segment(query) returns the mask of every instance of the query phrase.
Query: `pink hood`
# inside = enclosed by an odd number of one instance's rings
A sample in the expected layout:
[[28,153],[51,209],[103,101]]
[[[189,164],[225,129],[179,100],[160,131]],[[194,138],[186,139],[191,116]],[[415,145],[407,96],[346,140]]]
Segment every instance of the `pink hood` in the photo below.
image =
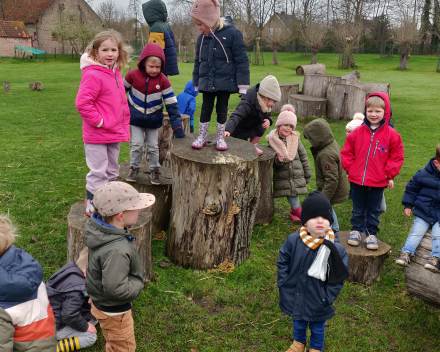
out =
[[117,67],[112,69],[95,61],[86,53],[82,55],[80,62],[80,67],[82,71],[82,78],[76,100],[75,104],[79,113],[83,119],[83,139],[85,143],[98,144],[103,144],[121,142],[127,142],[130,140],[129,127],[130,115],[122,77]]

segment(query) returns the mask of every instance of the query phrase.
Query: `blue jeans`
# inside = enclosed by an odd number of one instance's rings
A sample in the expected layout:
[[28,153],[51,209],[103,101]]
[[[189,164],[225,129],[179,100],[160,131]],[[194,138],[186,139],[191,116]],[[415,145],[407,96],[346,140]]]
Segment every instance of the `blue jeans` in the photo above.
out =
[[300,205],[299,200],[299,196],[288,196],[286,197],[288,201],[291,206],[292,210],[293,210],[297,209]]
[[339,231],[339,225],[337,216],[334,210],[333,205],[332,206],[333,218],[334,220],[330,227],[331,227],[334,232],[335,236],[335,242],[339,243],[338,233]]
[[[407,239],[403,248],[402,247],[402,252],[407,252],[414,256],[414,254],[422,239],[430,227],[430,223],[427,222],[419,217],[415,217],[411,231]],[[430,256],[440,258],[440,226],[438,221],[432,227],[432,251]]]
[[311,332],[309,348],[318,350],[322,351],[324,347],[325,333],[325,321],[316,321],[310,322],[302,320],[293,320],[293,339],[306,345],[306,337],[307,325]]
[[379,229],[380,220],[379,219],[381,206],[383,195],[384,187],[374,187],[362,186],[351,182],[352,190],[352,199],[353,205],[351,222],[352,226],[351,230],[362,232],[364,232],[364,228],[367,235],[372,235],[377,236]]

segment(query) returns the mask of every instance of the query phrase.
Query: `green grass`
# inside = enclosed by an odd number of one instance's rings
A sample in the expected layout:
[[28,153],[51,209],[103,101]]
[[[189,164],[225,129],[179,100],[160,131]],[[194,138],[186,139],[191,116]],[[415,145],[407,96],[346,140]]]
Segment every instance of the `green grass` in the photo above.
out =
[[[15,244],[32,254],[43,266],[45,280],[66,262],[66,220],[71,205],[85,198],[85,176],[88,170],[85,162],[82,139],[82,121],[74,105],[81,76],[78,58],[48,56],[46,62],[19,61],[12,59],[0,59],[0,78],[12,82],[11,94],[0,93],[0,212],[9,214],[19,228],[20,235]],[[370,287],[347,282],[336,302],[336,316],[330,320],[326,333],[325,351],[430,351],[440,344],[439,325],[440,311],[407,294],[402,270],[394,266],[393,261],[405,241],[412,220],[404,215],[401,200],[406,183],[433,155],[440,140],[438,132],[438,93],[440,89],[440,75],[435,72],[438,58],[433,56],[411,56],[408,71],[397,71],[398,57],[384,60],[375,55],[355,55],[362,81],[391,83],[391,101],[396,130],[402,135],[406,158],[401,173],[395,180],[395,190],[385,190],[388,209],[382,216],[380,238],[392,246],[392,255],[386,262],[380,282]],[[251,257],[229,275],[215,275],[225,279],[201,279],[212,275],[203,271],[188,270],[175,266],[165,270],[158,267],[164,258],[165,240],[153,241],[154,280],[133,304],[138,351],[282,351],[287,349],[292,339],[291,320],[279,310],[276,284],[277,252],[288,234],[299,229],[288,218],[289,205],[285,199],[276,199],[276,215],[270,225],[254,227],[250,249]],[[302,84],[303,78],[294,74],[297,65],[309,63],[310,58],[302,58],[297,54],[279,53],[280,66],[251,66],[251,84],[257,83],[269,72],[277,77],[280,83],[294,82]],[[175,92],[180,93],[191,76],[193,64],[180,63],[180,76],[170,78]],[[318,60],[327,65],[327,74],[344,75],[350,70],[337,70],[338,56],[334,54],[318,54]],[[335,207],[342,230],[350,228],[351,200]],[[330,121],[335,137],[342,147],[345,139],[345,121]],[[37,80],[43,81],[44,91],[31,91],[27,83]],[[120,163],[129,160],[128,142],[121,145]],[[99,331],[97,344],[89,351],[103,351],[105,341]],[[230,112],[239,103],[238,95],[232,95],[229,105]],[[309,119],[300,118],[297,128],[300,132]],[[265,53],[265,63],[271,63],[271,53]],[[199,115],[202,99],[199,95],[196,119]],[[310,191],[315,189],[314,179],[309,185]],[[211,129],[214,133],[215,119],[213,115]],[[306,149],[311,145],[302,137]],[[37,240],[36,244],[30,241],[32,234]]]

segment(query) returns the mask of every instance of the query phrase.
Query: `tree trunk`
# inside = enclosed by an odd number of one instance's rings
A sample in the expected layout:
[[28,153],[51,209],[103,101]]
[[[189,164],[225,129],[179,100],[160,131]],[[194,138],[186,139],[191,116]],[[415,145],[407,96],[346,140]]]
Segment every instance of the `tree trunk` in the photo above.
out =
[[334,83],[334,84],[341,83],[341,76],[335,76],[315,74],[306,74],[303,83],[302,94],[320,98],[327,98],[327,91],[329,84]]
[[[152,214],[150,209],[143,209],[140,213],[137,222],[130,228],[131,236],[136,238],[134,244],[138,252],[141,262],[145,281],[150,281],[153,277],[153,269],[151,251],[151,222]],[[83,202],[78,202],[73,205],[67,217],[67,262],[76,261],[81,251],[85,246],[83,236],[83,229],[85,224],[89,218],[85,213]]]
[[312,51],[312,56],[311,65],[317,64],[318,63],[317,60],[318,51]]
[[299,75],[303,75],[316,74],[325,75],[326,73],[326,68],[325,64],[315,64],[311,65],[306,65],[298,66],[296,69],[296,74]]
[[403,53],[399,55],[400,59],[400,64],[398,68],[398,69],[403,70],[409,69],[408,68],[408,64],[409,54],[407,53]]
[[256,40],[256,58],[255,56],[256,62],[255,60],[256,64],[256,65],[260,65],[260,40],[258,37]]
[[279,84],[281,92],[281,100],[273,105],[271,112],[280,112],[283,105],[288,104],[288,99],[291,94],[298,94],[299,92],[299,84],[295,83],[281,83],[283,84]]
[[277,58],[277,48],[274,48],[273,51],[273,60],[272,65],[277,65],[279,64]]
[[227,260],[239,266],[249,255],[249,245],[260,196],[258,157],[255,147],[246,141],[231,137],[227,139],[228,151],[216,151],[216,138],[214,134],[208,135],[208,144],[200,150],[191,149],[191,144],[198,134],[191,134],[184,138],[174,140],[171,152],[171,161],[173,197],[170,223],[167,241],[167,252],[172,262],[185,268],[200,269],[209,269]]
[[9,93],[10,91],[11,82],[7,81],[4,81],[3,84],[3,92],[5,93]]
[[299,94],[292,94],[289,98],[289,103],[293,105],[295,109],[295,113],[297,116],[308,117],[326,117],[326,109],[327,101],[325,98],[321,98]]

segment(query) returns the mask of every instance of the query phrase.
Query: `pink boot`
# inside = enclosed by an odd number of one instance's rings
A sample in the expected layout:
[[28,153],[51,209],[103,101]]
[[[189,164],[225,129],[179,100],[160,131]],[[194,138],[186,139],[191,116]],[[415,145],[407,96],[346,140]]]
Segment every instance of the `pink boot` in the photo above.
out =
[[291,217],[293,222],[301,222],[301,206],[296,209],[295,210],[291,209],[290,214]]
[[261,138],[262,137],[255,136],[250,139],[250,143],[252,143],[256,148],[258,154],[261,155],[263,154],[263,151],[257,147],[258,144]]

